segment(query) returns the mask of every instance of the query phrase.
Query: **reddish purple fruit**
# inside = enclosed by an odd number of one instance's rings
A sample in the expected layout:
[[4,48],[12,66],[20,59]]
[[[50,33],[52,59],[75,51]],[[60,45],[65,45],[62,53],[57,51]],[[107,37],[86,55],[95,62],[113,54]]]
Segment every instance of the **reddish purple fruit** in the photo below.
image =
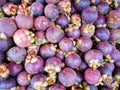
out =
[[66,90],[66,89],[62,84],[58,83],[55,84],[50,87],[49,86],[49,90]]
[[80,37],[77,42],[77,45],[76,45],[79,50],[83,52],[85,52],[91,49],[93,44],[92,40],[90,38],[86,37]]
[[104,56],[106,56],[110,54],[112,50],[112,45],[108,42],[101,42],[97,45],[97,49],[101,51]]
[[15,78],[11,77],[7,78],[6,80],[2,81],[0,81],[0,88],[1,90],[14,88],[17,84]]
[[56,57],[51,57],[47,59],[45,66],[45,71],[51,74],[57,73],[61,71],[61,68],[62,64],[60,59]]
[[35,43],[38,45],[44,44],[48,43],[47,38],[46,40],[45,32],[43,31],[39,31],[35,33]]
[[5,34],[6,37],[12,37],[14,33],[17,29],[17,27],[14,21],[14,20],[11,19],[6,17],[2,17],[4,18],[0,18],[0,32],[4,34]]
[[93,36],[95,32],[95,26],[92,24],[82,24],[81,29],[80,27],[81,33],[81,35],[87,37],[91,38]]
[[120,29],[114,29],[110,31],[111,36],[110,34],[110,40],[115,44],[120,42]]
[[82,59],[81,61],[81,57],[76,53],[75,52],[71,53],[67,55],[66,54],[65,60],[65,64],[69,67],[74,69],[79,67],[81,63]]
[[56,19],[56,23],[62,27],[63,28],[67,27],[70,21],[69,21],[67,17],[63,14],[64,15],[61,15]]
[[[81,16],[84,22],[89,23],[93,23],[97,20],[98,16],[98,12],[95,6],[90,6],[92,7],[88,7],[84,9],[83,10]],[[93,16],[94,16],[94,17],[93,18]]]
[[12,76],[16,76],[22,71],[23,67],[21,64],[17,64],[14,62],[10,62],[8,65],[8,67],[10,71],[10,75]]
[[97,9],[98,7],[98,12],[101,14],[105,14],[109,12],[110,7],[109,6],[106,2],[101,2],[101,4],[100,2],[98,6]]
[[47,79],[45,75],[43,74],[37,74],[33,76],[30,83],[30,89],[27,90],[46,90],[47,84],[46,79]]
[[99,70],[90,68],[89,68],[85,70],[84,75],[84,79],[85,79],[87,83],[91,84],[95,84],[99,83],[100,79],[101,79],[101,75]]
[[101,15],[99,15],[95,23],[96,26],[99,27],[106,27],[106,20],[105,16]]
[[27,29],[31,29],[33,26],[33,17],[28,15],[22,15],[18,14],[15,18],[16,23],[19,28]]
[[77,27],[73,24],[69,24],[69,25],[65,30],[66,34],[69,38],[76,39],[80,37],[81,33],[79,28],[78,27],[76,28]]
[[7,53],[7,57],[9,61],[14,61],[12,62],[20,63],[25,60],[25,58],[27,54],[27,52],[25,48],[21,48],[21,47],[16,46],[11,48],[10,48]]
[[34,42],[34,35],[31,31],[23,29],[18,29],[14,34],[13,38],[16,45],[20,47],[28,47],[30,44]]
[[48,41],[52,43],[56,43],[60,41],[64,36],[64,31],[58,26],[51,26],[47,29],[46,33],[46,37]]
[[19,73],[17,77],[17,81],[20,86],[26,86],[30,84],[31,77],[32,76],[25,71],[23,71]]
[[5,51],[6,51],[11,47],[13,46],[13,42],[11,38],[5,39],[0,38],[0,51],[4,52]]
[[93,68],[97,68],[100,67],[103,60],[103,55],[100,51],[95,49],[90,49],[92,50],[87,51],[84,56],[85,61],[87,62],[89,66]]
[[54,4],[47,4],[44,10],[45,16],[52,20],[54,20],[58,17],[59,13],[59,11],[58,7]]
[[113,49],[110,54],[111,61],[112,60],[115,62],[119,60],[120,60],[120,51],[117,49]]
[[108,24],[109,28],[116,29],[119,27],[120,27],[120,19],[119,21],[120,16],[119,12],[116,10],[112,10],[108,13],[107,20],[107,26]]
[[36,74],[42,71],[44,67],[44,63],[43,59],[39,56],[35,56],[31,57],[32,56],[27,56],[27,57],[25,61],[25,65],[24,63],[25,67],[25,70],[30,74]]
[[31,9],[33,12],[34,17],[35,16],[39,16],[43,14],[44,7],[42,3],[36,2],[35,2],[31,4]]
[[44,31],[50,26],[50,22],[48,18],[44,16],[40,16],[36,18],[34,22],[34,27],[35,25],[36,30],[40,30]]
[[74,47],[73,41],[69,38],[64,38],[59,42],[59,46],[62,51],[67,52],[71,51]]
[[76,72],[72,69],[68,68],[65,68],[59,73],[58,78],[61,84],[62,83],[65,87],[69,87],[75,84],[76,82],[77,76]]
[[56,47],[52,44],[46,44],[42,46],[41,46],[39,51],[41,56],[44,58],[48,58],[54,56],[56,52]]

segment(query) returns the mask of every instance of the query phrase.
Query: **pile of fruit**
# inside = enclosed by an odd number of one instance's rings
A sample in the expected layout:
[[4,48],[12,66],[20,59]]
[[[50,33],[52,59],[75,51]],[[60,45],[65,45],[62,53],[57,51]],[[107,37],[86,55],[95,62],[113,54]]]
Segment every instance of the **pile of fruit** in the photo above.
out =
[[120,0],[0,0],[0,90],[120,90],[120,36]]

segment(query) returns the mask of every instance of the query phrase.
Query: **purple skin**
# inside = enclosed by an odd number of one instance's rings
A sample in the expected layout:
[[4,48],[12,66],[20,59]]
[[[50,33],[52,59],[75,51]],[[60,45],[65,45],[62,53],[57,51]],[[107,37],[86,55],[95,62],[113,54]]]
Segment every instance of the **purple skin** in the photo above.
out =
[[119,60],[115,62],[115,66],[118,67],[120,67],[120,60]]
[[15,18],[16,23],[19,28],[30,29],[33,27],[33,17],[28,15],[22,15],[18,14]]
[[98,5],[100,2],[100,0],[91,0],[91,4],[96,5]]
[[[51,57],[47,59],[45,66],[45,71],[51,74],[56,73],[61,71],[61,69],[62,63],[60,59],[56,57]],[[58,69],[59,69],[59,70],[58,71]]]
[[107,41],[110,37],[110,33],[108,29],[103,27],[101,27],[97,29],[95,33],[96,37],[101,41]]
[[83,52],[85,52],[91,49],[93,44],[91,39],[87,37],[80,37],[77,42],[77,45],[76,45],[79,50]]
[[95,23],[95,26],[100,27],[106,27],[106,20],[105,16],[101,15],[99,15]]
[[[17,27],[14,21],[14,20],[11,19],[6,17],[2,17],[4,18],[0,18],[0,32],[5,34],[7,38],[8,37],[12,37],[14,33],[17,29]],[[3,26],[4,26],[4,27],[3,28]],[[9,28],[9,29],[8,30],[8,28]]]
[[[97,20],[98,16],[98,11],[97,11],[95,6],[90,6],[90,7],[83,9],[81,16],[84,22],[89,23],[93,23]],[[94,17],[93,18],[93,16],[94,16]]]
[[38,2],[35,2],[31,4],[31,9],[33,12],[34,17],[35,16],[39,16],[43,15],[43,12],[44,8],[43,4]]
[[4,53],[1,51],[0,52],[0,64],[2,62],[5,57]]
[[44,16],[40,16],[36,18],[34,22],[34,27],[35,25],[36,30],[40,30],[44,31],[50,26],[50,22],[48,18]]
[[79,69],[82,73],[84,71],[88,68],[88,64],[84,61],[82,61],[80,65]]
[[66,54],[65,60],[65,64],[69,67],[74,69],[79,67],[82,61],[81,58],[77,53],[73,52],[74,53],[71,53],[67,55]]
[[108,15],[107,18],[107,24],[109,28],[116,29],[119,27],[120,27],[120,19],[119,21],[120,16],[119,12],[117,10],[115,11],[116,10],[111,10]]
[[20,63],[25,60],[25,58],[27,54],[27,52],[25,48],[17,47],[19,46],[15,46],[11,48],[10,48],[7,53],[7,57],[9,61],[14,61],[12,62]]
[[59,51],[60,52],[56,52],[56,57],[57,57],[61,60],[65,59],[64,58],[64,56],[63,52]]
[[90,49],[92,50],[87,51],[84,56],[84,58],[86,62],[87,64],[88,62],[89,67],[95,68],[99,68],[97,67],[101,66],[101,64],[103,59],[103,55],[100,51],[95,49]]
[[46,44],[42,46],[41,46],[39,51],[40,55],[44,58],[48,58],[54,56],[56,52],[56,47],[52,44]]
[[54,4],[47,4],[45,7],[44,12],[46,17],[47,17],[52,20],[54,20],[58,17],[59,13],[59,11],[58,7]]
[[59,45],[60,49],[64,52],[68,52],[72,50],[74,46],[73,42],[70,38],[66,38],[66,37],[62,39],[59,43]]
[[78,11],[80,11],[84,9],[85,8],[89,7],[90,1],[91,0],[75,0],[75,6]]
[[117,49],[113,49],[110,54],[110,58],[115,62],[119,60],[120,60],[120,51]]
[[0,6],[1,6],[5,4],[7,0],[0,0]]
[[75,71],[73,69],[69,68],[65,68],[58,74],[58,78],[61,84],[62,83],[65,87],[69,87],[72,86],[76,83],[77,75]]
[[[87,83],[91,84],[95,84],[99,83],[101,76],[100,71],[96,69],[89,68],[85,70],[84,75],[84,79],[85,79]],[[93,80],[93,78],[94,78],[94,79]]]
[[28,73],[34,75],[32,74],[36,74],[42,71],[44,67],[44,63],[43,59],[39,56],[35,57],[31,58],[33,59],[26,59],[25,62],[25,69]]
[[7,51],[11,46],[12,48],[13,42],[11,38],[5,39],[0,38],[0,51],[5,52],[3,51]]
[[53,4],[57,3],[61,0],[45,0],[47,2],[45,3],[51,4],[49,3]]
[[75,39],[79,38],[81,33],[80,30],[81,29],[75,29],[74,26],[70,26],[65,29],[66,31],[66,35],[70,38]]
[[95,32],[95,26],[92,24],[82,24],[81,28],[80,29],[82,37],[83,36],[91,38],[94,34]]
[[109,3],[103,2],[99,3],[99,4],[97,8],[99,13],[105,15],[103,14],[107,14],[108,13],[110,8],[108,4]]
[[38,31],[38,33],[37,31],[35,35],[36,39],[35,41],[37,45],[39,45],[43,44],[48,43],[48,42],[45,36],[45,32],[43,31]]
[[47,40],[52,43],[56,43],[60,41],[64,36],[65,34],[63,30],[58,26],[51,26],[47,29],[46,36]]
[[110,54],[112,50],[112,46],[109,42],[105,41],[102,42],[101,42],[97,45],[97,49],[101,51],[104,56],[106,56]]
[[[44,83],[46,81],[46,76],[42,74],[37,74],[33,76],[30,83],[30,86],[29,87],[31,87],[31,89],[28,89],[28,90],[31,90],[33,88],[33,90],[44,90],[43,88],[46,88],[46,87],[44,87]],[[46,89],[45,90],[46,90]]]
[[25,71],[23,71],[19,73],[17,77],[17,83],[21,86],[26,86],[30,84],[31,77],[32,76]]
[[101,73],[101,74],[106,75],[111,75],[113,72],[115,68],[115,65],[112,63],[106,63],[105,65],[100,67],[99,70]]
[[110,31],[111,36],[110,34],[110,40],[115,44],[120,42],[120,29],[114,29]]
[[22,71],[23,67],[21,64],[17,64],[14,62],[10,62],[8,65],[8,67],[10,71],[10,75],[12,76],[16,76]]
[[10,89],[16,86],[16,82],[15,78],[11,77],[10,77],[5,80],[4,81],[0,81],[0,89],[3,89],[1,90],[6,89]]
[[63,85],[59,83],[56,83],[50,87],[49,86],[49,90],[66,90],[66,89]]
[[62,28],[66,28],[70,22],[67,17],[63,14],[59,16],[56,20],[56,24],[60,25]]

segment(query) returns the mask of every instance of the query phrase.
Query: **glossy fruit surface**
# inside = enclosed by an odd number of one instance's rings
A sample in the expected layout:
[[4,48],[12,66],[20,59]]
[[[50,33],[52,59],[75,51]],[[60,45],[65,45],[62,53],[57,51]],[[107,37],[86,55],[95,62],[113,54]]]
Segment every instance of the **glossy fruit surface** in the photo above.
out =
[[61,83],[66,87],[69,87],[75,84],[77,76],[77,75],[74,70],[73,70],[69,68],[64,68],[59,74],[58,78]]
[[[93,68],[89,68],[85,71],[84,76],[84,77],[87,83],[91,84],[95,84],[99,83],[100,77],[101,79],[101,75],[99,71],[100,70],[95,69],[97,70],[91,69]],[[94,79],[93,80],[93,78],[94,78]]]

